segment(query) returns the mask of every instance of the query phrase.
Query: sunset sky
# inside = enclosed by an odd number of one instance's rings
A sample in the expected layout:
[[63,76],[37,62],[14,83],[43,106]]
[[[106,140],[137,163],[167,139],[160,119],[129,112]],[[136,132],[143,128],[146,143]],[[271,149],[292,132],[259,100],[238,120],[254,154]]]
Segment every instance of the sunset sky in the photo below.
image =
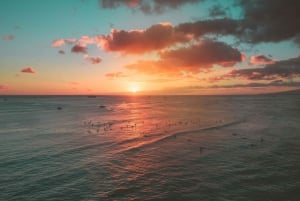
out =
[[300,88],[300,1],[295,0],[168,0],[21,0],[0,0],[0,94],[125,94],[135,92],[141,94],[217,94],[260,93]]

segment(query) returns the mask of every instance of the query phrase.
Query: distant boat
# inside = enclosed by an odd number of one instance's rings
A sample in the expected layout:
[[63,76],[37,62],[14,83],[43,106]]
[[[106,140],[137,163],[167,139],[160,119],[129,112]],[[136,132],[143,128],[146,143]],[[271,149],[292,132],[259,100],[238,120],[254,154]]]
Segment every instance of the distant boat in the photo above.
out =
[[90,95],[86,97],[90,98],[96,98],[96,96],[94,95]]

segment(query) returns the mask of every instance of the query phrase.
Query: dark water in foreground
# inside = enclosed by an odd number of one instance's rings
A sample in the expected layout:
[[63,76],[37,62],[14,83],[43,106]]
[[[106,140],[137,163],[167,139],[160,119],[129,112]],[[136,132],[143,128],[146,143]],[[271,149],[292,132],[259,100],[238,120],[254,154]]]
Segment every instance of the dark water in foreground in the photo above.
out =
[[[124,97],[100,96],[96,98],[78,97],[8,97],[6,101],[0,99],[0,200],[176,200],[300,200],[300,94],[289,95],[278,94],[276,95],[244,96],[178,96]],[[58,110],[59,105],[63,110]]]

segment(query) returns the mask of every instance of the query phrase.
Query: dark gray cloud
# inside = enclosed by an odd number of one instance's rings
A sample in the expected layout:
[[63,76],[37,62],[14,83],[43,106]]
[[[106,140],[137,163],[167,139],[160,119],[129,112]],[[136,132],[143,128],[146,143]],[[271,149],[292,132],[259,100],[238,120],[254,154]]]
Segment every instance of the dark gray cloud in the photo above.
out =
[[[276,42],[293,39],[297,43],[300,45],[300,22],[299,18],[300,2],[299,0],[288,0],[284,1],[280,0],[253,0],[235,0],[235,6],[241,7],[242,13],[241,19],[227,19],[229,18],[220,19],[202,20],[190,23],[182,23],[175,27],[175,30],[180,32],[193,34],[196,37],[200,37],[206,34],[234,35],[241,41],[249,43]],[[170,8],[175,9],[185,4],[198,3],[206,0],[155,0],[151,1],[143,0],[100,0],[99,3],[103,8],[116,8],[120,6],[127,6],[142,10],[145,13],[161,13]],[[226,15],[226,8],[219,5],[214,5],[209,11],[210,17],[218,17]]]
[[238,88],[245,87],[245,88],[249,87],[253,88],[260,87],[268,87],[272,86],[281,87],[285,86],[288,87],[300,87],[300,82],[288,82],[281,80],[273,80],[275,81],[270,81],[266,83],[252,82],[251,82],[247,84],[243,84],[225,85],[213,85],[209,87],[212,88]]
[[244,36],[250,43],[269,42],[277,42],[285,40],[291,39],[300,35],[300,24],[299,15],[300,5],[300,1],[296,0],[271,0],[273,1],[265,0],[238,0],[238,4],[242,9],[244,13],[243,26],[244,32]]
[[145,0],[98,0],[100,7],[104,8],[113,9],[122,6],[126,6],[132,8],[138,9],[144,13],[147,14],[160,14],[164,12],[169,9],[176,9],[185,4],[197,3],[204,0],[151,0],[153,1]]
[[188,23],[184,23],[180,24],[175,27],[175,31],[180,33],[191,34],[195,36],[193,37],[199,37],[208,34],[232,35],[242,34],[241,33],[241,28],[240,30],[241,22],[242,21],[226,18],[221,19],[203,20],[200,21]]
[[191,39],[187,35],[178,32],[174,32],[173,28],[171,24],[166,23],[164,24],[157,24],[152,26],[145,30],[132,30],[128,31],[122,30],[112,30],[111,34],[104,36],[99,36],[98,39],[100,43],[105,51],[118,51],[126,53],[142,54],[143,53],[155,50],[159,50],[175,44],[181,42],[187,42]]
[[65,51],[63,50],[59,50],[58,53],[64,55],[65,53]]
[[[268,0],[236,0],[236,5],[242,8],[243,14],[240,19],[229,19],[227,18],[221,19],[201,20],[196,22],[179,24],[176,28],[176,30],[192,34],[197,38],[206,34],[234,35],[240,41],[254,44],[264,42],[278,42],[286,40],[293,40],[300,45],[300,22],[299,17],[300,1],[296,0],[289,0],[285,1],[279,0],[272,0],[272,3]],[[224,8],[218,6],[211,8],[210,12],[211,16],[219,14],[224,14]]]
[[300,77],[300,57],[296,57],[298,58],[295,58],[279,61],[273,64],[270,64],[266,65],[262,68],[256,68],[246,69],[234,70],[229,73],[229,74],[224,76],[224,78],[235,78],[251,80],[273,80],[284,79],[288,79],[296,77]]
[[87,47],[79,45],[80,44],[77,44],[73,46],[71,50],[71,52],[76,53],[82,53],[86,54],[87,52]]
[[93,57],[87,56],[89,57],[84,58],[92,64],[97,64],[101,63],[102,59],[99,57]]
[[226,16],[226,9],[219,5],[215,5],[209,9],[209,16],[211,17],[215,17]]

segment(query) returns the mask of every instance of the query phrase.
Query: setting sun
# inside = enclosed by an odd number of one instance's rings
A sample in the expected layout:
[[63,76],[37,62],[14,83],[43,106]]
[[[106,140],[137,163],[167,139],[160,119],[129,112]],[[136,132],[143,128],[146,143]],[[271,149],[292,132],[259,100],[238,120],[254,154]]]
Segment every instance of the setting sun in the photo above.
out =
[[139,91],[139,88],[137,86],[133,86],[130,88],[130,92],[135,93]]

